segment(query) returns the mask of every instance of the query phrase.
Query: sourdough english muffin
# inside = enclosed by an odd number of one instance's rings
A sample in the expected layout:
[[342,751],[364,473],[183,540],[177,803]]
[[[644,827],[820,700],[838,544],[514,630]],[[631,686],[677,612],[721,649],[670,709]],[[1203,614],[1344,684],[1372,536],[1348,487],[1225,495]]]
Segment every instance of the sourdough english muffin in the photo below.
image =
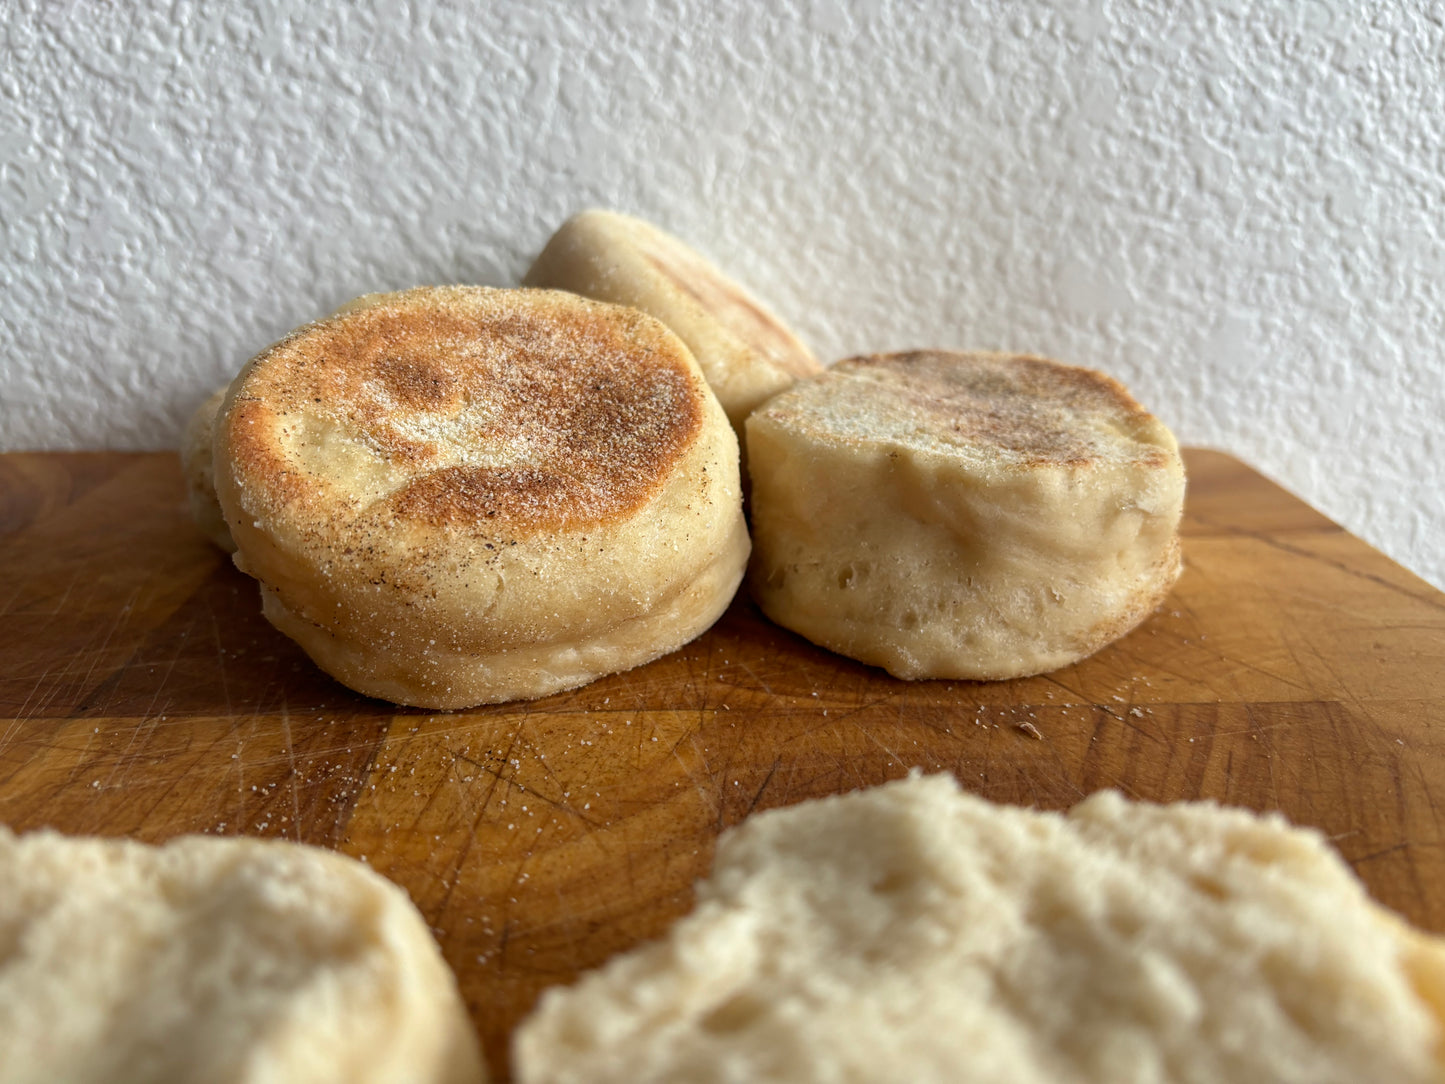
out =
[[568,220],[550,240],[524,279],[528,286],[559,288],[598,300],[635,307],[659,319],[679,335],[693,353],[741,440],[743,420],[757,405],[802,377],[821,372],[821,366],[804,344],[751,294],[678,239],[640,219],[602,210],[587,210]]
[[735,437],[685,346],[660,323],[641,313],[552,291],[447,287],[417,289],[379,298],[299,330],[252,360],[230,388],[216,430],[217,492],[238,548],[237,565],[261,582],[265,615],[332,675],[361,692],[406,704],[445,709],[543,695],[641,664],[688,642],[719,617],[739,583],[750,545],[742,516]]
[[514,1074],[520,1084],[723,1084],[729,1082],[861,1081],[918,1084],[1360,1084],[1440,1084],[1445,948],[1378,906],[1317,832],[1209,803],[1133,804],[1114,792],[1097,793],[1065,815],[999,806],[961,792],[951,777],[939,775],[756,815],[720,838],[713,873],[698,889],[696,908],[666,935],[543,997],[514,1037]]
[[906,678],[1006,679],[1044,672],[1081,659],[1133,628],[1162,601],[1181,570],[1178,526],[1186,481],[1174,437],[1115,381],[1099,373],[1031,357],[925,351],[850,359],[774,398],[748,418],[754,552],[749,586],[767,616],[823,646]]
[[328,1084],[478,1084],[485,1079],[477,1039],[453,978],[421,917],[403,891],[348,857],[294,844],[209,837],[183,837],[158,848],[123,840],[69,838],[47,831],[19,836],[0,828],[0,1084],[163,1082],[170,1084]]
[[191,516],[197,527],[216,545],[229,554],[236,550],[216,495],[213,465],[213,443],[215,420],[225,396],[226,387],[218,389],[199,406],[188,423],[183,436],[180,454]]

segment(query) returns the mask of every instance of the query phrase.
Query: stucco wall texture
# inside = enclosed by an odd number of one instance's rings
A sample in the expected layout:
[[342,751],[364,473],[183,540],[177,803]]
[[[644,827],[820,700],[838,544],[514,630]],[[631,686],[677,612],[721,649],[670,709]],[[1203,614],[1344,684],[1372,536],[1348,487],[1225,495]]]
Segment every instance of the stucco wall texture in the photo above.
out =
[[1436,584],[1445,583],[1445,30],[1438,5],[1134,0],[1070,4],[812,0],[458,4],[431,0],[376,5],[164,2],[107,5],[0,1],[0,449],[159,448],[174,444],[188,411],[260,347],[358,293],[428,282],[515,283],[552,230],[571,212],[595,204],[640,214],[683,236],[758,291],[829,360],[859,352],[930,346],[1034,351],[1117,374],[1186,441],[1235,452]]

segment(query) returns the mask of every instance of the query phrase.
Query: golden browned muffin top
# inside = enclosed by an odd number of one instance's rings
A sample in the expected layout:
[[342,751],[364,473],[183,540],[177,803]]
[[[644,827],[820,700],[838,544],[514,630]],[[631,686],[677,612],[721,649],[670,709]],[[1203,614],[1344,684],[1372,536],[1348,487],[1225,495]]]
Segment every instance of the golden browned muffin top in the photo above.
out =
[[1127,461],[1161,467],[1174,453],[1173,437],[1116,380],[1096,371],[1030,356],[926,350],[851,358],[837,363],[822,378],[802,383],[765,406],[759,412],[828,433],[833,440],[894,442],[942,452],[1002,455],[1013,465],[1082,467],[1101,461]]
[[445,287],[406,291],[302,328],[258,356],[239,379],[225,424],[232,468],[247,487],[259,487],[265,504],[317,511],[340,500],[349,515],[383,501],[399,519],[450,527],[545,529],[580,526],[628,515],[647,502],[701,430],[705,390],[684,346],[659,323],[637,312],[549,291]]

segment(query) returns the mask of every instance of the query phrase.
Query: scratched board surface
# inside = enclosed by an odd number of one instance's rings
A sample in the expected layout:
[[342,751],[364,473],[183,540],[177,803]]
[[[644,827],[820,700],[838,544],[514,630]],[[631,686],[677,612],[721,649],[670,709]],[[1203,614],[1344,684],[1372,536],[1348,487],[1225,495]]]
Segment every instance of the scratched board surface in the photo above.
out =
[[455,970],[495,1070],[505,1073],[507,1034],[541,991],[662,930],[690,905],[692,883],[708,869],[716,834],[751,812],[903,776],[912,766],[953,772],[967,788],[993,799],[1059,809],[1104,786],[1152,800],[1207,797],[1286,815],[1326,831],[1379,899],[1426,927],[1445,931],[1445,760],[1445,596],[1227,455],[1190,451],[1184,576],[1164,607],[1135,633],[1083,663],[1048,676],[1005,683],[903,682],[823,651],[768,623],[744,597],[703,638],[654,664],[543,700],[445,715],[405,710],[355,695],[323,676],[260,616],[256,587],[190,527],[175,458],[159,454],[0,455],[0,822],[159,841],[189,831],[309,841],[360,857],[410,891]]

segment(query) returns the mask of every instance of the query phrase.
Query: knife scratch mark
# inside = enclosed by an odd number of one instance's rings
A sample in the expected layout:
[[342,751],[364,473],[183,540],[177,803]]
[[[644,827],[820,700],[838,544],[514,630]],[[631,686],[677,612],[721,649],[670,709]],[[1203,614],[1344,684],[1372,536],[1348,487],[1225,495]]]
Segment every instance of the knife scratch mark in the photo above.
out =
[[878,747],[890,758],[901,767],[909,767],[909,765],[888,746],[876,738],[866,729],[853,720],[849,719],[849,723],[870,742]]
[[1445,604],[1435,598],[1421,595],[1372,573],[1348,565],[1339,560],[1295,546],[1290,545],[1281,539],[1253,531],[1241,530],[1239,533],[1285,553],[1323,564],[1354,578],[1367,580],[1398,594],[1404,595],[1433,609],[1445,609]]
[[[719,795],[705,785],[704,781],[698,778],[680,754],[679,749],[681,740],[672,747],[671,754],[683,770],[684,775],[694,786],[704,806],[711,806],[716,822],[720,829],[722,821],[722,803]],[[694,732],[690,732],[684,740],[688,740],[701,758],[702,752],[698,750]]]
[[283,693],[281,708],[282,732],[289,769],[288,775],[293,809],[292,821],[294,838],[299,841],[301,837],[299,802],[298,777],[299,772],[293,742],[288,700]]
[[747,662],[739,659],[736,664],[759,686],[770,695],[775,695],[774,691],[766,680],[759,676]]
[[1354,867],[1412,846],[1409,842],[1403,841],[1349,860],[1349,864]]
[[1303,692],[1312,692],[1308,685],[1296,682],[1241,659],[1230,658],[1221,656],[1222,661],[1228,662],[1236,667],[1252,671],[1279,682],[1290,688]]
[[1089,705],[1114,719],[1118,722],[1142,736],[1158,744],[1167,744],[1163,738],[1149,732],[1133,722],[1127,716],[1122,715],[1105,705],[1099,704]]
[[[155,715],[158,701],[162,692],[177,666],[183,647],[181,643],[177,642],[173,653],[153,692],[150,702],[143,713],[143,718],[149,718]],[[128,662],[123,669],[128,669],[130,665]]]
[[[1274,808],[1281,808],[1275,765],[1275,759],[1270,753],[1266,742],[1265,761],[1268,768],[1270,801]],[[1255,706],[1246,702],[1243,706],[1246,718],[1249,722],[1251,733],[1256,734],[1266,732],[1269,728],[1260,726],[1254,710]]]
[[45,616],[51,617],[62,616],[65,605],[76,585],[82,579],[82,572],[78,569],[72,576],[60,598],[55,604],[53,609],[47,612]]
[[[525,792],[528,796],[579,820],[592,829],[600,825],[600,821],[583,813],[565,801],[550,797],[534,786]],[[471,765],[479,771],[499,782],[511,782],[502,777],[499,770],[466,754],[452,750],[448,750],[455,759]],[[544,768],[551,782],[561,785],[552,769],[544,763]]]
[[781,762],[781,758],[775,758],[761,784],[753,796],[749,804],[745,815],[751,815],[755,810],[761,798],[774,776]]
[[[513,779],[504,779],[500,770],[483,769],[490,780],[466,838],[452,865],[451,876],[444,881],[444,890],[434,912],[438,919],[446,912],[456,886],[460,881],[460,875],[473,846],[478,830],[485,819],[498,786],[504,781],[513,786]],[[507,745],[503,755],[503,766],[509,766],[523,721],[519,720],[517,726],[509,732]],[[498,950],[499,958],[505,948],[510,922],[508,918]]]
[[[149,728],[154,730],[156,723],[144,716],[130,728],[130,739],[123,750],[113,760],[110,773],[102,784],[104,788],[123,785],[128,776],[131,762],[131,752],[139,739],[143,729]],[[117,780],[117,772],[122,775]]]
[[101,642],[98,647],[91,648],[90,664],[78,683],[83,687],[88,687],[96,668],[114,636],[131,612],[135,603],[139,599],[141,591],[138,587],[132,589],[125,603],[117,609],[114,619],[105,632]]
[[[806,728],[802,733],[811,733],[815,731],[833,729],[839,722],[853,722],[855,717],[887,704],[906,694],[907,690],[893,690],[857,706],[830,714],[813,726]],[[903,705],[899,704],[898,709],[901,713]]]
[[226,659],[215,609],[207,602],[207,612],[212,632],[212,637],[216,650],[216,659],[220,683],[225,701],[227,716],[235,715],[229,684]]

